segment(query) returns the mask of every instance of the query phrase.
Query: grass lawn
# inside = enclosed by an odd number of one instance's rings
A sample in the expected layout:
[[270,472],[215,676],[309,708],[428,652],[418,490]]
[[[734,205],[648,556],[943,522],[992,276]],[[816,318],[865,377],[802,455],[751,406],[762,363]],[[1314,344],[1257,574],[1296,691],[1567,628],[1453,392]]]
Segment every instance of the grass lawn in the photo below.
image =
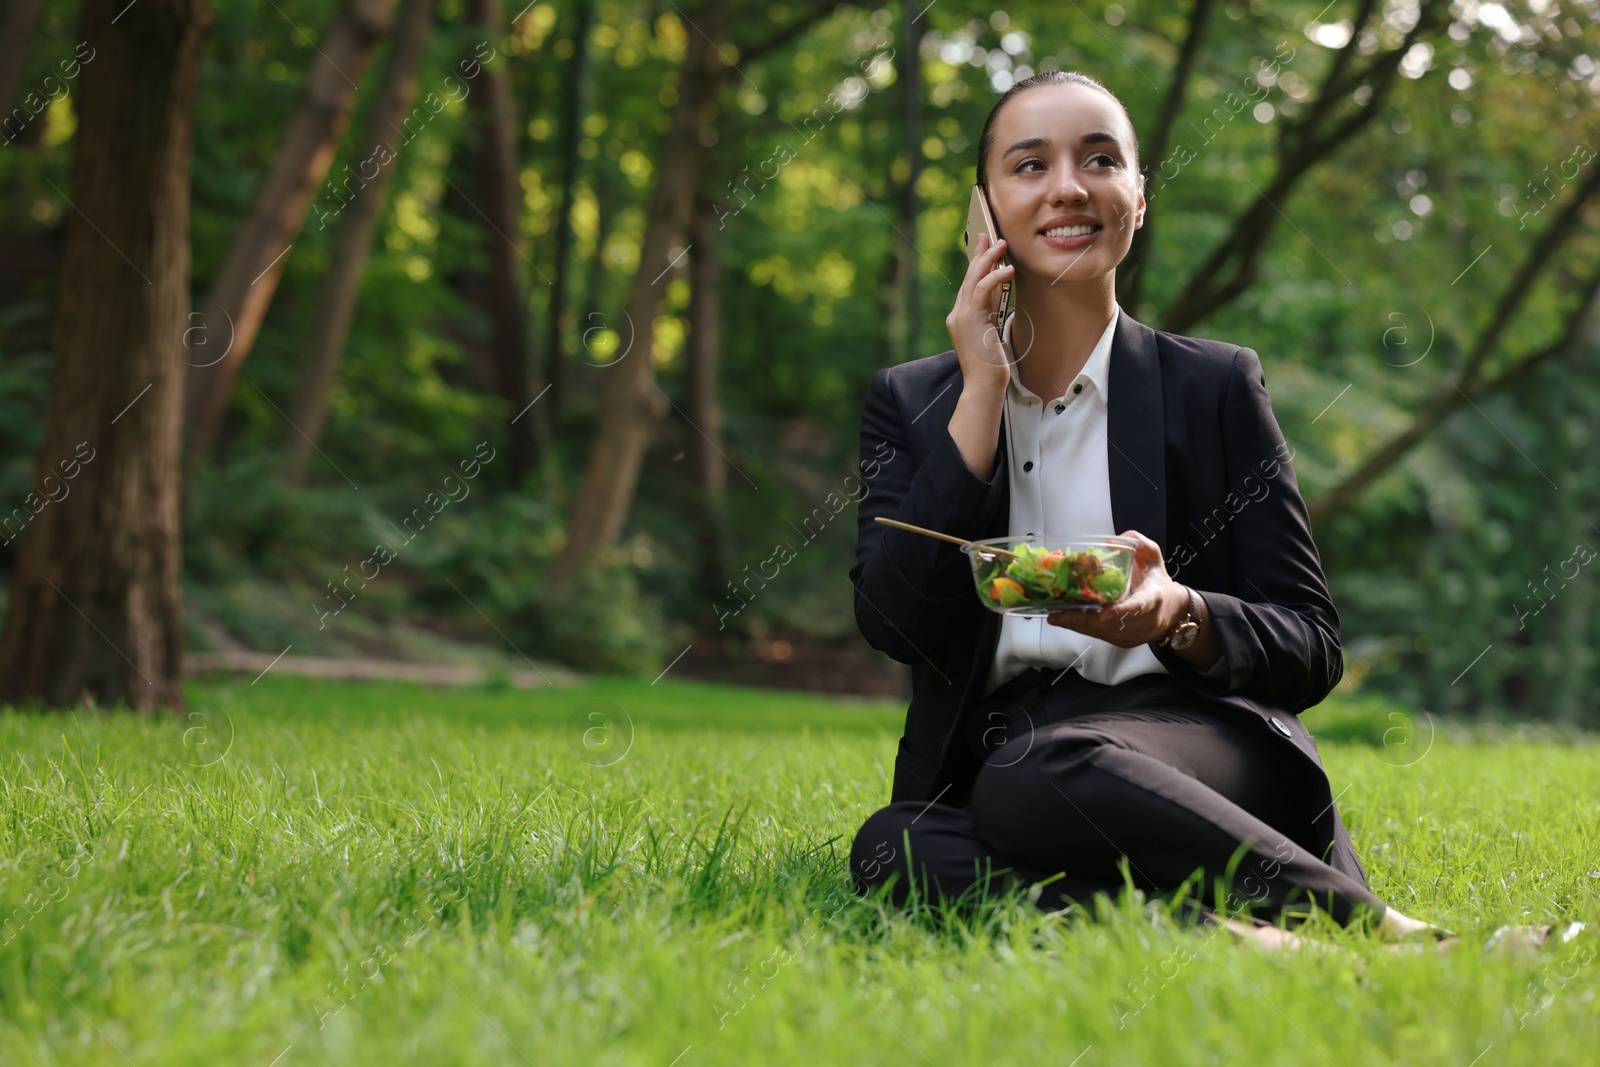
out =
[[[861,819],[887,800],[902,708],[686,683],[613,681],[527,693],[267,678],[194,683],[189,722],[78,714],[0,718],[0,1064],[530,1064],[1053,1064],[1568,1064],[1600,1062],[1600,745],[1502,739],[1398,748],[1336,740],[1338,708],[1308,712],[1354,840],[1380,897],[1466,935],[1454,958],[1402,956],[1333,930],[1361,959],[1273,955],[1159,921],[1159,908],[1126,896],[1097,921],[1043,915],[1017,899],[970,920],[892,913],[848,893],[847,846]],[[1584,919],[1587,934],[1530,958],[1484,956],[1479,946],[1499,923]]]

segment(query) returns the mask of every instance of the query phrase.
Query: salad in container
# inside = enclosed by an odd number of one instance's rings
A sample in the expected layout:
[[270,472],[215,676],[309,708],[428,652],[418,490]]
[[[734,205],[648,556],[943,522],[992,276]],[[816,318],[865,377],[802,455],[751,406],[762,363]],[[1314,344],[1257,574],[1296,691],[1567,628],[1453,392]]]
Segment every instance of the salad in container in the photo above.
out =
[[1018,538],[1007,536],[970,542],[960,549],[969,557],[979,600],[989,609],[1004,615],[1042,616],[1062,610],[1098,611],[1124,597],[1130,585],[1137,541],[1115,535],[1080,538],[1047,535]]

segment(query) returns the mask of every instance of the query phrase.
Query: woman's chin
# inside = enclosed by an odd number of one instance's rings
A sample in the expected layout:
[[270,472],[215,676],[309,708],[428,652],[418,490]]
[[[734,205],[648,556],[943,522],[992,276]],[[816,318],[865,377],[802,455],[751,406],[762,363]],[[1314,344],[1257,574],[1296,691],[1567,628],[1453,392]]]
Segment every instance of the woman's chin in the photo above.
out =
[[1025,266],[1019,263],[1017,267],[1018,278],[1024,286],[1033,285],[1055,286],[1095,281],[1115,271],[1115,264],[1107,268],[1100,257],[1087,257],[1064,253],[1047,261]]

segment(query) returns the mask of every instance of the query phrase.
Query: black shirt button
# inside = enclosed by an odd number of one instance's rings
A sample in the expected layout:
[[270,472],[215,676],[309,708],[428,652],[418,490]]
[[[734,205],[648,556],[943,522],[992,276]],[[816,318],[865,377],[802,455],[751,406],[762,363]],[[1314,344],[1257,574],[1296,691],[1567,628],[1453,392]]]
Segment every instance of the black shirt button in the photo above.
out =
[[1062,413],[1065,408],[1065,404],[1058,403],[1055,408],[1056,413]]
[[1073,390],[1074,394],[1078,394],[1081,393],[1083,387],[1081,383],[1079,383],[1074,385]]
[[1032,461],[1025,461],[1023,468],[1025,472],[1029,472],[1032,470],[1034,465]]

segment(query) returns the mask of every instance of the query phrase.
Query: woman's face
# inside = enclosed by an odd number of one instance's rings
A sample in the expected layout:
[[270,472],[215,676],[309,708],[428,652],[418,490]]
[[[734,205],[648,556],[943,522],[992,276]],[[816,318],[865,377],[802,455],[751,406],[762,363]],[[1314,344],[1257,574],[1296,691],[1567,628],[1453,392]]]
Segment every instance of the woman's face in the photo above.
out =
[[1011,99],[995,120],[987,165],[989,197],[997,228],[1008,243],[1007,254],[1016,265],[1018,280],[1035,275],[1050,283],[1095,278],[1115,270],[1128,251],[1135,228],[1142,224],[1145,206],[1131,140],[1121,108],[1104,93],[1079,83],[1031,89]]

